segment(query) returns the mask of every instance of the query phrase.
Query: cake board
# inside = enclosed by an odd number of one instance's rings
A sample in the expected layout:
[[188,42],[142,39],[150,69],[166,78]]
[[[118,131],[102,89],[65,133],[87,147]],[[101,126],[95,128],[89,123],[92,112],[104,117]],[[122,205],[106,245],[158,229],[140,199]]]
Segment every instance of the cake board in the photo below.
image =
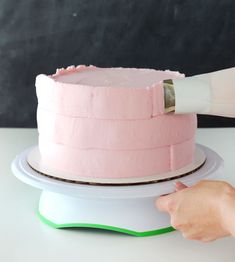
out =
[[170,218],[168,214],[158,211],[155,205],[156,197],[174,192],[174,182],[179,180],[189,186],[194,184],[203,179],[220,179],[223,165],[223,159],[215,152],[207,147],[201,145],[197,145],[195,160],[190,172],[182,173],[183,172],[170,173],[170,177],[163,174],[156,179],[154,176],[144,181],[140,179],[131,180],[107,180],[103,181],[97,180],[92,185],[91,181],[64,181],[54,178],[49,172],[45,172],[45,175],[37,171],[28,163],[30,152],[37,152],[37,147],[27,149],[17,156],[12,163],[12,171],[17,178],[29,185],[42,189],[42,193],[39,200],[38,217],[45,223],[55,228],[83,227],[104,229],[116,231],[136,236],[147,236],[165,233],[174,230],[170,225]]

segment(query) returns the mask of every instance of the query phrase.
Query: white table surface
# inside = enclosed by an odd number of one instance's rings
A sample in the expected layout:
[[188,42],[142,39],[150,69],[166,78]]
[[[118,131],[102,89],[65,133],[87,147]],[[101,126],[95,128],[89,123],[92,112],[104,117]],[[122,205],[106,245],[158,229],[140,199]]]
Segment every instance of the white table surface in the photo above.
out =
[[[41,262],[52,261],[58,262],[63,261],[107,261],[111,262],[118,261],[131,261],[135,262],[142,261],[158,261],[162,262],[167,261],[188,261],[192,262],[197,261],[221,261],[235,261],[235,239],[229,237],[206,244],[201,243],[184,239],[179,232],[174,232],[162,235],[140,238],[106,231],[86,229],[64,229],[60,230],[51,228],[39,221],[35,214],[39,198],[40,191],[25,184],[15,178],[10,169],[10,165],[15,156],[24,149],[37,143],[37,133],[36,129],[6,129],[2,128],[0,131],[0,179],[0,261],[4,262],[19,261]],[[235,186],[235,128],[230,128],[224,129],[199,129],[197,133],[197,142],[208,146],[217,152],[224,158],[225,162],[224,180],[229,182]]]

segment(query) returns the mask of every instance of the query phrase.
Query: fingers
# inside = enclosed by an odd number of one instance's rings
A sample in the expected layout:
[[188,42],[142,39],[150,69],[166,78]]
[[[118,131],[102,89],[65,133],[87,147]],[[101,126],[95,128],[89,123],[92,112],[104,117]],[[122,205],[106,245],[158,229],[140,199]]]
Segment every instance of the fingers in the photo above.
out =
[[[171,194],[159,197],[156,202],[156,205],[159,210],[165,212],[171,213],[175,208],[175,199],[177,194],[175,193],[173,193]],[[175,181],[175,186],[176,192],[182,190],[189,187],[186,186],[186,185],[179,181],[177,181],[176,183]]]
[[187,186],[181,182],[180,181],[176,181],[175,184],[175,188],[176,192],[181,190],[187,188]]
[[193,234],[189,232],[181,232],[183,237],[186,239],[190,240],[194,240],[199,241],[204,243],[208,243],[216,240],[218,238],[215,236],[209,236],[201,234]]
[[172,208],[172,194],[168,195],[159,197],[156,201],[156,205],[159,210],[165,212],[169,212],[167,213],[171,212]]

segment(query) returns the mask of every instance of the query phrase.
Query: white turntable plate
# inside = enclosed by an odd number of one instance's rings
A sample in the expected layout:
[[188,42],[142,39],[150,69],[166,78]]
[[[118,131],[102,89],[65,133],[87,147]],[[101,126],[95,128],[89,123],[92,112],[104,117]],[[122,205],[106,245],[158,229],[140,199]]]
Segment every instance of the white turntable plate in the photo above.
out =
[[[166,214],[157,210],[154,204],[156,199],[160,196],[174,192],[175,190],[174,180],[162,180],[157,183],[153,182],[141,184],[114,184],[111,180],[109,184],[92,184],[80,182],[72,183],[44,175],[30,167],[27,161],[27,155],[37,163],[37,155],[32,157],[32,152],[39,154],[35,148],[28,148],[15,157],[11,166],[14,175],[23,182],[30,185],[43,190],[39,203],[39,207],[38,211],[42,221],[56,228],[72,227],[95,227],[115,230],[141,236],[153,234],[164,231],[170,226],[170,217]],[[180,181],[188,186],[191,186],[204,179],[218,179],[223,173],[223,161],[217,153],[210,149],[201,145],[197,145],[197,155],[195,155],[195,163],[189,168],[183,170],[187,171],[199,165],[197,169],[192,171],[180,178]],[[206,162],[200,166],[200,159],[203,160],[203,155],[206,156]]]
[[94,184],[113,185],[136,184],[140,184],[160,182],[187,175],[194,172],[200,168],[204,164],[206,160],[206,156],[202,149],[197,146],[196,147],[194,159],[192,163],[180,169],[162,174],[155,175],[142,177],[120,178],[101,178],[77,176],[77,180],[64,179],[70,176],[70,174],[61,171],[46,165],[42,162],[41,157],[38,146],[35,146],[29,153],[27,157],[27,161],[30,166],[37,171],[44,175],[61,180],[71,182],[85,184]]

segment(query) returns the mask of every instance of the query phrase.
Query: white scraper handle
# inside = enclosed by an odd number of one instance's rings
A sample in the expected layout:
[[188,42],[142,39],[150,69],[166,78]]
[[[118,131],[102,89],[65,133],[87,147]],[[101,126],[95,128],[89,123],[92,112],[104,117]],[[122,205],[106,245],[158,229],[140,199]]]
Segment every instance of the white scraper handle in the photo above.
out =
[[[213,115],[217,115],[229,117],[235,117],[235,67],[232,68],[205,74],[189,77],[178,79],[173,79],[172,81],[174,92],[174,110],[176,114],[192,113]],[[166,96],[165,99],[166,102]]]

